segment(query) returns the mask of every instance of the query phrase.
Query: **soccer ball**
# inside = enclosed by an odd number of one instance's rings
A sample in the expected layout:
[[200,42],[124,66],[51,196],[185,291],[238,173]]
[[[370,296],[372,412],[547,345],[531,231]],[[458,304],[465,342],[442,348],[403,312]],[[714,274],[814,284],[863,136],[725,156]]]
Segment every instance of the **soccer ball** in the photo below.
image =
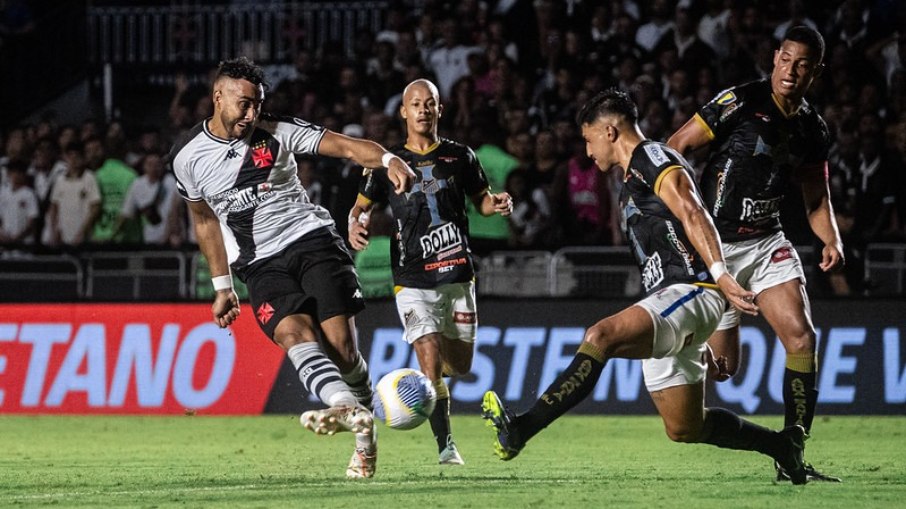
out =
[[409,368],[403,368],[392,371],[381,378],[377,385],[374,401],[374,416],[389,427],[394,429],[407,430],[416,428],[429,418],[435,406],[436,400],[436,393],[430,380],[422,372]]

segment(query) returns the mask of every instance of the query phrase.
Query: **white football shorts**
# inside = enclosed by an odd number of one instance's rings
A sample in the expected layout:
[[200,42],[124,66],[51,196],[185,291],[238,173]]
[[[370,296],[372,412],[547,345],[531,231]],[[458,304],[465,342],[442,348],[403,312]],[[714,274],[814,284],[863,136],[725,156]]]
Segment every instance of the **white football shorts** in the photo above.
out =
[[[804,287],[806,282],[801,261],[794,247],[786,238],[782,230],[766,237],[722,244],[728,270],[742,287],[753,291],[756,295],[767,289],[798,278]],[[737,326],[740,322],[741,312],[734,307],[730,307],[723,316],[716,330],[725,330]]]
[[705,378],[707,368],[703,356],[706,342],[715,329],[728,304],[720,292],[711,288],[690,284],[674,284],[650,295],[636,304],[646,310],[653,320],[654,332],[652,358],[643,360],[642,364],[646,387],[650,393],[675,386],[699,383]]
[[441,332],[447,338],[471,343],[475,342],[477,327],[477,311],[474,282],[446,284],[433,289],[403,288],[396,294],[396,302],[399,315],[404,328],[404,338],[410,345],[424,335]]

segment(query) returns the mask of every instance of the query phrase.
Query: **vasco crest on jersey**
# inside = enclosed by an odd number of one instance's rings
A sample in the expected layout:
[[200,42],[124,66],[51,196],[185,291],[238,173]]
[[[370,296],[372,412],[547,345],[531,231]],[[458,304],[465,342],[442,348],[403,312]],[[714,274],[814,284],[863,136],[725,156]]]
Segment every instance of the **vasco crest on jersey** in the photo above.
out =
[[267,145],[266,140],[262,140],[254,145],[252,148],[252,160],[255,167],[261,169],[270,168],[273,164],[274,158],[270,149]]

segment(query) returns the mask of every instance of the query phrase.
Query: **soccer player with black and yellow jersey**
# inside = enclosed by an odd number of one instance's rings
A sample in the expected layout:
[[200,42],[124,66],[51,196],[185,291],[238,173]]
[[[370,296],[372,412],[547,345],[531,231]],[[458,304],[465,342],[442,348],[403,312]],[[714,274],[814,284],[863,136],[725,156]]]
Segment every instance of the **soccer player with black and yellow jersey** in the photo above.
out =
[[[774,56],[774,67],[770,78],[749,83],[721,92],[668,140],[668,144],[682,153],[708,145],[712,149],[701,180],[703,197],[723,240],[729,270],[743,286],[756,293],[756,301],[786,350],[786,366],[782,388],[785,408],[785,425],[800,424],[810,433],[818,396],[816,385],[817,342],[805,289],[805,279],[801,262],[793,246],[784,235],[779,218],[781,201],[791,180],[801,188],[811,229],[824,244],[819,267],[826,272],[844,264],[842,243],[831,206],[827,172],[829,139],[827,127],[815,108],[804,99],[804,95],[823,67],[824,41],[818,31],[800,25],[789,30]],[[719,382],[735,374],[739,365],[739,314],[731,310],[723,318],[709,344],[723,369],[716,377]],[[807,465],[809,479],[839,482],[839,478],[826,475]],[[778,481],[788,477],[778,467]]]
[[416,181],[410,193],[394,195],[392,184],[384,172],[368,172],[349,216],[349,242],[355,250],[367,247],[368,221],[363,220],[376,202],[389,202],[396,226],[395,241],[391,243],[392,267],[398,311],[405,330],[405,340],[414,347],[421,370],[432,382],[437,392],[437,404],[430,418],[431,427],[437,441],[440,464],[464,464],[452,438],[449,421],[450,395],[442,376],[461,375],[470,372],[477,326],[477,313],[474,284],[474,269],[470,250],[465,200],[469,199],[483,215],[500,214],[506,216],[512,212],[512,200],[507,193],[492,193],[480,163],[469,147],[438,136],[437,127],[442,110],[436,86],[426,79],[412,81],[404,90],[400,113],[407,125],[407,139],[404,145],[391,148],[391,152],[405,160],[416,173]]
[[638,109],[626,93],[612,89],[598,95],[580,109],[577,120],[585,140],[587,153],[604,173],[616,164],[623,169],[623,187],[620,197],[623,226],[640,269],[647,298],[589,327],[573,361],[548,387],[528,412],[516,416],[506,409],[493,390],[485,394],[482,405],[483,416],[496,427],[496,454],[507,461],[519,454],[526,442],[592,393],[608,359],[614,358],[642,359],[645,384],[664,423],[668,437],[677,442],[706,443],[725,448],[756,451],[769,456],[782,465],[798,485],[807,482],[801,458],[805,431],[798,424],[776,432],[745,420],[725,409],[704,407],[705,344],[729,304],[744,312],[755,314],[754,293],[744,290],[726,270],[719,236],[693,182],[691,168],[682,156],[662,143],[646,140],[638,126]]

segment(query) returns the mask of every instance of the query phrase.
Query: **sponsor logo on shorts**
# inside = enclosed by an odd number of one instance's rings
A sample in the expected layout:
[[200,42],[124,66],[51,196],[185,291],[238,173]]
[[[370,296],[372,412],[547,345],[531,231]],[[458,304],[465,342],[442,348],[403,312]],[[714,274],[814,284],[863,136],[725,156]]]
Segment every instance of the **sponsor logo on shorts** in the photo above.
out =
[[439,252],[449,250],[454,247],[462,245],[462,236],[460,231],[454,223],[446,223],[439,227],[430,231],[427,234],[420,237],[420,242],[423,253],[423,258],[427,259]]
[[642,271],[642,280],[646,293],[663,281],[664,277],[661,260],[659,253],[656,252],[648,258]]
[[793,252],[791,248],[786,246],[778,249],[773,252],[771,256],[771,263],[777,263],[793,258]]
[[454,323],[461,324],[475,324],[477,321],[477,317],[476,313],[470,312],[454,312],[453,315]]
[[260,323],[265,324],[273,317],[274,313],[274,308],[267,302],[262,303],[256,311],[256,317]]
[[740,216],[740,221],[751,222],[758,222],[779,216],[779,211],[781,199],[777,198],[762,200],[754,200],[750,198],[743,198],[742,205],[742,212]]
[[412,327],[417,323],[418,319],[414,309],[409,309],[404,312],[404,323],[406,327]]

